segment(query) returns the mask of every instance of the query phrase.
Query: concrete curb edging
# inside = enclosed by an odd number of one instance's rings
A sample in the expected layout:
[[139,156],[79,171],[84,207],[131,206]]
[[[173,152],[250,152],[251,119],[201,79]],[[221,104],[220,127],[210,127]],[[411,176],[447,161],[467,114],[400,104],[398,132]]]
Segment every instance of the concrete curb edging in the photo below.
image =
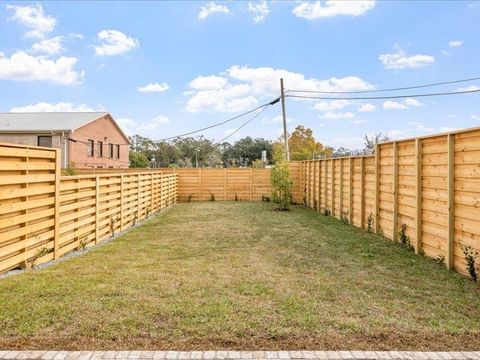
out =
[[70,360],[131,359],[174,360],[184,360],[188,359],[197,360],[254,360],[258,359],[275,360],[327,359],[350,359],[354,360],[361,359],[423,359],[446,360],[462,360],[473,359],[480,360],[480,351],[476,352],[427,352],[405,351],[251,351],[253,352],[245,351],[0,351],[0,359],[9,360],[19,359],[26,360]]

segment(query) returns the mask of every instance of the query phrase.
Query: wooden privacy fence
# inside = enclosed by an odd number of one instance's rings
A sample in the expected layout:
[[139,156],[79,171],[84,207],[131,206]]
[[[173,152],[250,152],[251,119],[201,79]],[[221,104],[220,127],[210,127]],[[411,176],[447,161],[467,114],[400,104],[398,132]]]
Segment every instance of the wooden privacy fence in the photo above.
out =
[[447,267],[466,274],[466,268],[462,244],[480,252],[480,129],[470,129],[451,133],[386,143],[378,145],[374,156],[339,158],[302,162],[303,199],[308,206],[346,220],[351,224],[365,229],[370,225],[374,231],[394,240],[398,239],[403,227],[417,253],[423,252],[428,256],[445,260]]
[[[270,179],[271,173],[271,169],[267,168],[222,168],[218,169],[210,168],[165,168],[161,169],[163,173],[176,173],[179,177],[179,201],[209,201],[213,196],[215,200],[238,200],[257,201],[262,200],[263,196],[271,197],[272,189]],[[293,182],[292,194],[294,203],[302,203],[302,189],[300,180],[301,172],[301,162],[290,162],[290,175]]]
[[103,174],[99,175],[60,176],[60,154],[58,150],[7,144],[0,144],[0,273],[19,267],[24,267],[58,258],[72,250],[95,244],[119,231],[124,230],[157,211],[177,202],[178,181],[176,174],[164,175],[159,171],[152,172]]

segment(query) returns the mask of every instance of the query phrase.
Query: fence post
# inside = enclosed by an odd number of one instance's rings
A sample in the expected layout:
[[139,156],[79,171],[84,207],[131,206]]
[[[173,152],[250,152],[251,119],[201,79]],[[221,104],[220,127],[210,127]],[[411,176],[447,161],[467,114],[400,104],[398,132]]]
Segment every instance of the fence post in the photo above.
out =
[[140,173],[138,173],[137,176],[137,220],[140,220]]
[[155,212],[154,211],[154,174],[152,171],[151,176],[151,213]]
[[99,241],[99,177],[98,174],[95,178],[95,225],[95,243],[96,245]]
[[361,158],[361,175],[360,182],[361,192],[360,209],[360,213],[361,229],[364,230],[365,228],[365,164],[365,158],[363,155]]
[[454,156],[455,152],[454,145],[454,134],[448,134],[448,236],[447,259],[447,266],[449,270],[454,270],[454,209],[455,205],[454,200],[454,188],[455,184],[454,173],[454,168],[455,160]]
[[353,171],[354,173],[353,159],[352,157],[349,157],[349,224],[353,224]]
[[321,210],[321,205],[322,197],[321,193],[322,189],[321,183],[322,179],[321,169],[322,160],[318,160],[318,180],[316,186],[318,186],[318,202],[317,211],[320,212]]
[[415,241],[416,241],[415,251],[417,254],[421,252],[422,248],[422,169],[423,165],[422,143],[421,139],[416,138],[415,141],[416,165],[415,172],[416,182],[415,180],[416,192],[416,207],[415,211],[416,217],[416,237]]
[[201,168],[198,168],[198,200],[200,203],[202,196],[202,173]]
[[328,161],[326,158],[324,161],[323,159],[324,165],[324,184],[323,182],[324,188],[324,193],[325,209],[328,209],[328,195],[327,197],[328,189]]
[[393,142],[392,147],[393,145],[393,203],[393,209],[392,240],[397,242],[398,232],[398,149],[397,142]]
[[123,205],[124,199],[124,176],[122,173],[120,176],[120,231],[123,231],[124,229],[124,203]]
[[254,169],[250,168],[249,174],[250,186],[250,193],[249,197],[250,201],[253,201],[253,170]]
[[227,170],[228,169],[224,168],[224,201],[228,200],[227,199]]
[[335,161],[333,157],[331,160],[331,207],[332,205],[331,214],[334,218],[335,216]]
[[315,211],[316,209],[316,202],[318,207],[317,196],[317,178],[316,161],[312,160],[313,176],[313,183],[312,185],[313,189],[313,194],[312,198],[313,198],[312,204],[314,205],[312,207]]
[[339,199],[340,219],[343,219],[343,177],[344,173],[343,169],[344,163],[344,159],[342,158],[340,158],[339,162],[340,160],[339,183],[340,189],[339,194],[340,198]]
[[380,147],[377,143],[375,146],[375,226],[375,233],[377,233],[378,234],[380,229],[379,225],[380,215]]
[[55,155],[55,188],[54,223],[54,259],[58,259],[59,255],[58,253],[59,248],[60,236],[60,187],[61,165],[61,150],[56,148]]

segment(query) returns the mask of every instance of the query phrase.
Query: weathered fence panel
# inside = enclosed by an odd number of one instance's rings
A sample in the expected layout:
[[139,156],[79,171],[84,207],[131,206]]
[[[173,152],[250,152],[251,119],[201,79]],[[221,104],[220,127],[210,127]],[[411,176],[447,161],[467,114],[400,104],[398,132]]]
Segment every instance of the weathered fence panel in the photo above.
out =
[[480,252],[480,129],[476,128],[451,133],[397,141],[378,145],[374,156],[368,156],[305,161],[301,163],[302,198],[308,206],[343,219],[356,226],[365,229],[370,226],[372,230],[380,233],[392,240],[398,240],[403,227],[417,253],[422,252],[428,256],[444,260],[447,267],[466,274],[466,265],[461,245],[469,246],[475,251]]
[[160,171],[133,173],[96,174],[61,177],[59,151],[48,148],[29,147],[9,144],[0,144],[0,273],[19,267],[25,267],[58,258],[73,250],[95,244],[147,217],[151,214],[176,202],[178,193],[177,178],[176,174],[162,175]]

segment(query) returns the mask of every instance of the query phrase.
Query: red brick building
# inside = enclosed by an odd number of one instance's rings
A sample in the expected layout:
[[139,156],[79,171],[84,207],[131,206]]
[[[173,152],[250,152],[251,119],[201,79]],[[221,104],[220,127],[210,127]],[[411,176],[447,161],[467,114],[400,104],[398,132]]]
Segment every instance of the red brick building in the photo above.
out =
[[67,113],[0,113],[0,142],[5,142],[58,148],[62,149],[62,168],[73,162],[77,168],[127,168],[129,164],[129,142],[128,138],[108,112],[69,112]]

